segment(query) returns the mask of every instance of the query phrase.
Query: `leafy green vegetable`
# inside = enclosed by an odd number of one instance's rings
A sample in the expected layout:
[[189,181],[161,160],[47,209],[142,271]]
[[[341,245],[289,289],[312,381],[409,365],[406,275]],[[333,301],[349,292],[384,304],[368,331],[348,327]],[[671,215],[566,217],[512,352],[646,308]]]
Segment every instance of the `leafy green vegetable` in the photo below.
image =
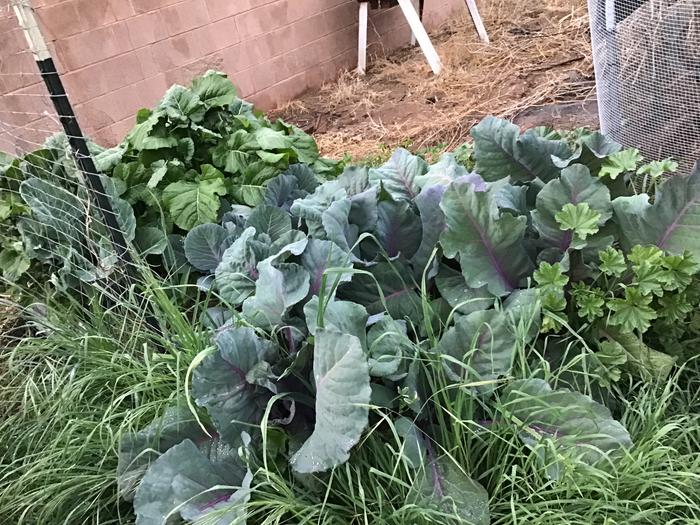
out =
[[357,443],[368,422],[368,408],[371,392],[369,384],[369,369],[359,341],[356,337],[331,329],[320,329],[316,336],[316,347],[314,355],[314,377],[317,391],[316,410],[316,421],[314,432],[291,459],[291,463],[296,472],[307,473],[324,471],[347,461],[351,447]]
[[[622,424],[614,420],[606,407],[579,393],[566,390],[554,390],[542,379],[526,379],[513,382],[506,389],[501,402],[501,409],[505,417],[519,428],[521,438],[526,445],[535,451],[552,479],[559,479],[563,474],[564,465],[567,460],[579,461],[589,464],[597,464],[606,457],[614,456],[624,449],[632,446],[632,441],[629,434]],[[547,446],[546,441],[553,443],[553,449]]]
[[479,483],[471,479],[462,472],[460,468],[447,458],[440,458],[430,462],[422,471],[415,490],[417,494],[413,497],[419,505],[435,506],[445,513],[447,520],[454,516],[459,522],[477,525],[489,525],[490,517],[487,492]]
[[[698,269],[694,255],[648,242],[636,247],[635,239],[649,233],[633,230],[646,214],[677,232],[693,193],[662,185],[648,211],[636,204],[624,177],[611,184],[608,158],[622,149],[598,134],[560,135],[541,129],[522,132],[500,119],[488,119],[474,129],[473,153],[444,154],[434,166],[402,149],[377,168],[351,167],[330,181],[319,176],[316,146],[291,126],[267,123],[234,100],[224,111],[232,113],[233,124],[221,126],[208,116],[225,92],[222,81],[210,78],[211,86],[192,96],[176,89],[166,106],[142,117],[144,143],[161,141],[160,121],[188,123],[188,132],[177,138],[179,157],[157,157],[156,150],[141,151],[118,172],[132,183],[124,195],[140,207],[134,188],[151,182],[158,202],[165,204],[172,232],[190,229],[183,242],[186,265],[207,297],[197,329],[211,331],[215,347],[199,357],[192,373],[192,394],[207,430],[227,447],[239,447],[243,430],[251,435],[248,468],[254,471],[261,458],[306,486],[326,480],[326,472],[346,463],[370,431],[403,449],[395,452],[416,475],[407,500],[457,522],[488,523],[488,495],[453,458],[433,454],[433,443],[442,448],[438,397],[468,391],[476,407],[500,416],[492,423],[514,425],[526,446],[536,451],[548,475],[557,480],[570,464],[614,461],[632,440],[606,407],[583,394],[593,391],[600,398],[627,374],[649,381],[667,376],[680,354],[690,353],[699,328],[691,328],[700,295],[694,292]],[[194,188],[204,181],[223,188],[201,215],[173,208],[172,186]],[[144,500],[158,516],[180,504],[181,493],[144,477]],[[542,380],[521,378],[524,370],[570,378],[571,390],[553,390]],[[200,484],[199,467],[217,470],[183,449],[183,476]],[[175,465],[148,457],[154,473],[175,472]],[[177,439],[153,445],[165,459]],[[239,470],[235,484],[245,502],[246,480]],[[431,393],[431,381],[438,376],[449,388]],[[138,213],[136,232],[152,220]],[[386,421],[396,421],[395,434],[387,428]]]
[[249,373],[262,363],[276,361],[276,349],[273,344],[257,337],[251,328],[228,328],[217,334],[215,340],[217,352],[205,358],[195,370],[193,376],[193,395],[198,405],[205,407],[215,423],[218,432],[228,443],[235,443],[242,432],[247,430],[247,424],[257,422],[273,392],[250,381]]
[[[138,487],[134,501],[134,506],[137,516],[137,525],[160,525],[171,520],[171,516],[178,514],[184,519],[194,521],[220,508],[227,508],[226,516],[221,516],[216,523],[222,525],[239,519],[245,515],[245,506],[249,499],[252,474],[239,465],[235,450],[219,445],[214,444],[202,450],[188,439],[170,448],[151,465]],[[225,486],[238,488],[220,488]]]
[[466,282],[470,287],[478,288],[486,285],[491,293],[500,296],[510,293],[518,287],[520,281],[532,268],[524,243],[526,221],[524,217],[514,217],[509,214],[501,215],[491,192],[476,191],[471,183],[455,182],[446,190],[440,205],[445,215],[447,227],[440,239],[445,255],[452,258],[458,256]]

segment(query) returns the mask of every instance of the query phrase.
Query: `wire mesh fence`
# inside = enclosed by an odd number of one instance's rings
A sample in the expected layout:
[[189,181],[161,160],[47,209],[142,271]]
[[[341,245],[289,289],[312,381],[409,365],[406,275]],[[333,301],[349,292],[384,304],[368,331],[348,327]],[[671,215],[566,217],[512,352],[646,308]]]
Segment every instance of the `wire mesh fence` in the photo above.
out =
[[[27,307],[29,302],[69,290],[70,295],[89,302],[99,295],[100,300],[116,303],[127,294],[133,295],[132,278],[136,271],[128,245],[135,241],[136,224],[131,206],[121,197],[123,190],[114,180],[100,174],[107,169],[115,152],[87,141],[88,156],[77,150],[76,143],[83,139],[77,126],[63,130],[66,121],[74,120],[70,106],[61,115],[54,105],[56,93],[50,93],[39,70],[37,59],[15,16],[18,0],[0,0],[0,155],[0,295],[0,302],[17,307]],[[96,166],[87,170],[85,160],[89,156]]]
[[674,157],[679,163],[679,173],[688,173],[700,156],[700,2],[696,0],[589,0],[593,52],[596,75],[601,127],[603,132],[624,145],[638,148],[646,158]]

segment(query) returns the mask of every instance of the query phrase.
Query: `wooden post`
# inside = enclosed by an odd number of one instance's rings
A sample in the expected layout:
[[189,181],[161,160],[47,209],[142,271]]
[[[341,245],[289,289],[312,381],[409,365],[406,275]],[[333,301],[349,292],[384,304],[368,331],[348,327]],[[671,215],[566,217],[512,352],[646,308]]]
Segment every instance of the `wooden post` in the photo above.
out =
[[425,56],[434,74],[439,75],[442,69],[442,63],[427,33],[411,0],[398,0],[403,13]]
[[[411,39],[410,44],[412,48],[417,44],[415,32],[414,34],[412,30],[411,35]],[[420,0],[413,0],[414,6],[414,8],[418,7],[419,5]],[[422,23],[422,17],[419,9],[419,18]]]
[[358,65],[357,70],[358,74],[363,75],[365,74],[367,61],[367,42],[368,20],[368,12],[369,2],[363,2],[359,4],[359,23],[358,46]]
[[475,0],[465,0],[472,19],[475,27],[480,38],[484,43],[489,43],[489,38],[476,4]]

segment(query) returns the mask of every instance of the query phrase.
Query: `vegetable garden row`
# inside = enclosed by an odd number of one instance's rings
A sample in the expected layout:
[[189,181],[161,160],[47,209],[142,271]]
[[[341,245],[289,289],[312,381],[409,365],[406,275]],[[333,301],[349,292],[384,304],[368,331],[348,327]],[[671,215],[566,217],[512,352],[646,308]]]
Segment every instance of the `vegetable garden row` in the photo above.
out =
[[[173,86],[154,110],[142,110],[124,143],[108,150],[91,145],[106,192],[136,261],[125,270],[60,136],[22,158],[0,157],[1,263],[7,296],[26,323],[3,351],[2,409],[9,422],[0,427],[2,510],[15,523],[248,523],[411,524],[568,523],[689,523],[700,518],[700,426],[695,415],[700,295],[700,170],[676,175],[673,161],[649,161],[592,131],[525,130],[498,118],[486,118],[471,131],[473,140],[433,164],[400,148],[380,167],[321,158],[313,138],[291,124],[270,121],[238,97],[226,76],[211,71],[187,87]],[[645,483],[636,466],[673,435],[665,446],[683,467],[660,460],[659,470],[683,472],[663,489]],[[665,424],[668,431],[653,438],[640,429],[642,422]],[[72,400],[65,418],[53,407],[57,396]],[[639,492],[622,493],[626,482],[637,479]],[[11,503],[21,485],[32,496]],[[127,289],[115,301],[115,282]],[[43,453],[52,465],[41,470]]]

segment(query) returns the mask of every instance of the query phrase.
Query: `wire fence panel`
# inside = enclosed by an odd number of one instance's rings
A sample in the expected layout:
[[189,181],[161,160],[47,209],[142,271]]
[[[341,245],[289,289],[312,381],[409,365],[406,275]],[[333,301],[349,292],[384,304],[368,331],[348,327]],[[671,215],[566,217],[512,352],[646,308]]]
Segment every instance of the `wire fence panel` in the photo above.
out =
[[589,0],[593,53],[596,76],[601,128],[603,132],[624,145],[637,148],[649,159],[672,157],[680,163],[679,173],[688,173],[700,156],[700,0]]
[[82,139],[76,126],[75,136],[64,132],[61,120],[71,119],[73,115],[59,115],[38,68],[38,64],[15,16],[12,0],[0,0],[0,86],[4,94],[0,98],[0,267],[2,288],[8,291],[15,283],[34,290],[35,297],[54,290],[68,289],[86,297],[97,287],[102,295],[106,294],[116,301],[129,287],[130,260],[123,247],[115,242],[114,219],[110,227],[104,217],[116,219],[117,237],[123,237],[129,243],[134,241],[136,224],[131,206],[121,198],[122,191],[111,178],[100,175],[108,166],[113,152],[88,141],[89,157],[95,160],[96,168],[86,171],[84,162],[79,162],[75,139]]

